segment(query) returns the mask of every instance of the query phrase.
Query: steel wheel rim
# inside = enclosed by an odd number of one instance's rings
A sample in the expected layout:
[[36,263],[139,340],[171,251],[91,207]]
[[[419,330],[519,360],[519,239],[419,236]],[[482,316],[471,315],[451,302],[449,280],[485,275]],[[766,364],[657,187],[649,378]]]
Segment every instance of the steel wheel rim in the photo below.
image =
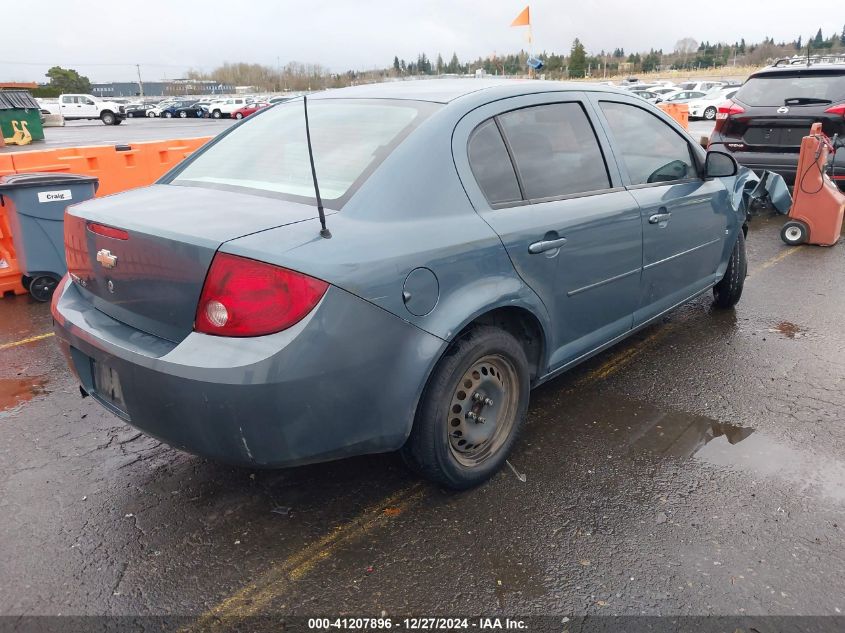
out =
[[509,437],[514,426],[518,401],[518,387],[517,372],[512,362],[497,353],[483,357],[472,364],[458,382],[453,392],[447,413],[446,429],[451,453],[458,463],[466,467],[477,466],[496,454]]
[[802,231],[799,227],[791,226],[786,229],[785,234],[789,241],[799,241],[802,236]]

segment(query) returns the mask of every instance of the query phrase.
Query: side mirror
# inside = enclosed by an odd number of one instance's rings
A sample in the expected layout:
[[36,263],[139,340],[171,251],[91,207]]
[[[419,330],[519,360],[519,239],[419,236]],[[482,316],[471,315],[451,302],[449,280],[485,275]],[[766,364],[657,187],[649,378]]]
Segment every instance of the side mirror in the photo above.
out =
[[729,154],[724,152],[712,150],[707,152],[704,168],[704,178],[728,177],[735,176],[738,172],[738,162]]

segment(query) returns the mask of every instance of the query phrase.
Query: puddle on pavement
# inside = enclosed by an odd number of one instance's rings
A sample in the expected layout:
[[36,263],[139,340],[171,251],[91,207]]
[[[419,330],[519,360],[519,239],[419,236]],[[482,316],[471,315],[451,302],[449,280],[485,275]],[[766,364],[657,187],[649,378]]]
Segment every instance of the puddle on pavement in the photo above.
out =
[[0,379],[0,417],[4,417],[4,413],[8,414],[36,396],[47,393],[45,386],[47,381],[42,378],[25,377],[27,378],[5,379]]
[[777,440],[766,433],[683,412],[659,409],[648,404],[603,394],[601,410],[594,413],[597,422],[613,427],[613,436],[635,450],[643,450],[658,455],[692,459],[716,466],[743,471],[755,477],[781,479],[797,486],[803,493],[820,495],[839,501],[845,501],[845,461],[821,455],[811,450],[798,448]]
[[769,332],[781,334],[787,338],[794,339],[800,337],[805,336],[805,329],[793,323],[787,321],[783,321],[768,330]]

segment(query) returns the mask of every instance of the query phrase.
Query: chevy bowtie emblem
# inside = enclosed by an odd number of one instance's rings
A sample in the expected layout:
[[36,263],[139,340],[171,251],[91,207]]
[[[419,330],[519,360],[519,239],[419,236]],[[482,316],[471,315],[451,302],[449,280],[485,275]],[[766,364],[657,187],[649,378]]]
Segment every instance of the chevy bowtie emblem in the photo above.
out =
[[785,114],[789,112],[789,108],[785,106],[782,106],[778,108],[776,112],[780,114]]
[[97,254],[96,258],[99,263],[105,268],[110,269],[115,267],[117,262],[118,257],[113,255],[110,251],[106,249],[101,249]]

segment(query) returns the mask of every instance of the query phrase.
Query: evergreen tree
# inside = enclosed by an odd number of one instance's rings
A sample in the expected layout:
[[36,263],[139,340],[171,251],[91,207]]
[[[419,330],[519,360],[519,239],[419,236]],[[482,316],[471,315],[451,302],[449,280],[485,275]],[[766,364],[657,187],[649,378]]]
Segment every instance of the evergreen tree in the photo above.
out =
[[824,40],[821,27],[819,29],[812,43],[814,48],[822,48],[824,45]]
[[447,67],[447,72],[451,74],[455,74],[459,73],[460,69],[460,63],[456,53],[453,52],[453,55]]
[[840,44],[843,46],[845,46],[845,26],[843,26],[843,28],[842,32],[840,36]]
[[438,53],[436,61],[436,73],[439,75],[443,73],[444,69],[444,61],[441,54],[439,53]]
[[393,67],[394,71],[398,74],[402,71],[401,70],[399,59],[397,55],[396,57],[395,55],[393,63]]
[[800,51],[802,48],[802,36],[799,35],[798,39],[797,40],[794,44],[796,50]]
[[569,77],[584,77],[586,72],[586,52],[584,46],[577,37],[573,43],[571,49],[569,63]]

